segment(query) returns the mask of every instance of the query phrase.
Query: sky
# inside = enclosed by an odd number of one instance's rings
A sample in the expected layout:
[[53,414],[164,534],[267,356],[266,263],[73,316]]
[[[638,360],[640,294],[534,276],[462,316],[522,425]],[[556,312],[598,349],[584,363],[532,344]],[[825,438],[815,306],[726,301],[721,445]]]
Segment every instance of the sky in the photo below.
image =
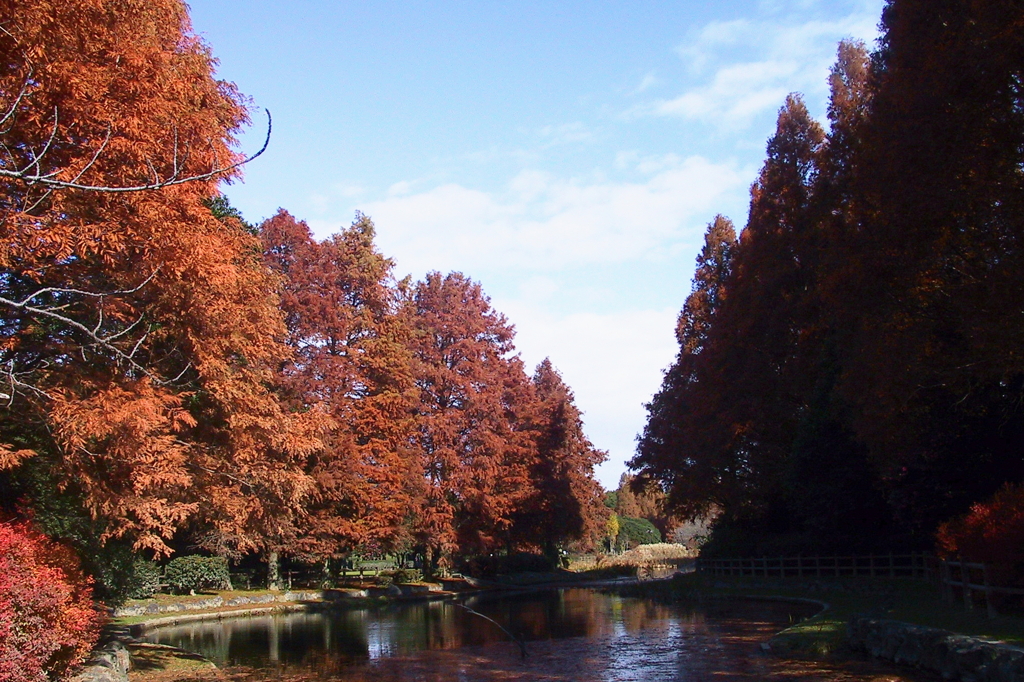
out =
[[686,298],[705,227],[720,212],[742,227],[746,219],[750,185],[756,178],[780,107],[790,92],[802,93],[812,115],[825,122],[828,74],[840,39],[855,38],[874,46],[883,0],[556,1],[338,2],[330,0],[194,0],[190,5],[193,27],[219,59],[218,77],[232,82],[253,101],[253,126],[240,136],[242,151],[258,150],[266,131],[264,107],[274,115],[270,148],[246,168],[244,180],[223,188],[232,203],[253,223],[285,208],[323,239],[349,225],[358,210],[374,219],[379,249],[396,262],[396,275],[421,279],[428,271],[460,271],[480,283],[495,307],[516,326],[516,347],[530,370],[548,356],[572,388],[590,440],[610,457],[596,472],[605,488],[615,489],[646,422],[646,408],[676,352],[675,319]]

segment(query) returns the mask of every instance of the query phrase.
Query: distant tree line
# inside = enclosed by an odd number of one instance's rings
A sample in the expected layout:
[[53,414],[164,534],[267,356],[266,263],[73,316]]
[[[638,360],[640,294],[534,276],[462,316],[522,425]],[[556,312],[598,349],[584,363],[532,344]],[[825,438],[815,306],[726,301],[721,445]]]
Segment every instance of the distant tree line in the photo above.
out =
[[[889,0],[882,15],[880,47],[871,54],[858,41],[841,42],[831,75],[827,130],[810,117],[800,95],[790,95],[781,109],[763,168],[752,187],[748,221],[738,236],[731,221],[719,215],[709,224],[693,281],[676,329],[680,350],[648,408],[649,418],[633,461],[639,486],[658,485],[667,493],[671,510],[686,517],[715,517],[708,553],[745,554],[932,548],[941,528],[943,552],[960,553],[970,535],[973,555],[985,554],[984,547],[1010,542],[1024,558],[1024,531],[1006,538],[1007,520],[1024,510],[1024,496],[1015,485],[1024,480],[1024,104],[1024,9],[1009,0]],[[986,507],[998,492],[998,514]]]

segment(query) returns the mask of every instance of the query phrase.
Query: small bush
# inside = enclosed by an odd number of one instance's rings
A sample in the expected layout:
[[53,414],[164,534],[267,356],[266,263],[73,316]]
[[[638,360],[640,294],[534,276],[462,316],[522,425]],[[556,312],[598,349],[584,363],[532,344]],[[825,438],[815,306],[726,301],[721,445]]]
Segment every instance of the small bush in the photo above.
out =
[[158,565],[138,556],[133,563],[132,570],[126,589],[127,597],[131,599],[143,599],[151,597],[159,588],[161,581],[161,572]]
[[61,677],[73,666],[85,659],[98,638],[101,621],[99,613],[93,608],[91,582],[82,572],[76,555],[69,549],[51,541],[23,524],[0,523],[0,679],[11,682],[34,682]]
[[221,557],[206,557],[194,555],[175,558],[166,565],[165,577],[167,582],[176,593],[185,593],[205,589],[231,589],[227,558]]
[[413,583],[421,581],[423,577],[421,572],[415,569],[398,569],[394,571],[393,578],[394,583],[402,584],[407,583]]
[[994,570],[994,578],[1002,584],[1024,585],[1024,485],[1007,484],[989,500],[974,505],[968,513],[941,525],[936,534],[938,553],[947,558],[963,557],[968,560],[990,564]]

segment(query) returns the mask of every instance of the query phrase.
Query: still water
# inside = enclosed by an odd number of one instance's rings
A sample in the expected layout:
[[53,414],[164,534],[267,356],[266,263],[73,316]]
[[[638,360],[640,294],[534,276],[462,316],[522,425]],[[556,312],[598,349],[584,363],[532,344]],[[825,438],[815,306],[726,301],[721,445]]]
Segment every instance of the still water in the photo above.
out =
[[574,589],[472,597],[460,603],[497,622],[525,643],[527,655],[524,659],[517,644],[495,624],[448,601],[410,603],[309,613],[293,613],[193,623],[149,631],[146,640],[204,654],[234,679],[275,679],[391,682],[457,680],[601,680],[611,682],[634,680],[913,680],[872,664],[854,662],[838,667],[782,662],[761,652],[760,643],[781,629],[813,612],[815,608],[768,602],[722,602],[695,609],[588,589]]

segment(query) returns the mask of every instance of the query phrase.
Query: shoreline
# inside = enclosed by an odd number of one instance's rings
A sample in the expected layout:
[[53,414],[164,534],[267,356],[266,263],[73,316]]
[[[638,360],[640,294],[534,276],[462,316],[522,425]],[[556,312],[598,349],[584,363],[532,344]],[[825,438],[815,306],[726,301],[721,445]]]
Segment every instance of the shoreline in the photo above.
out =
[[[107,641],[125,636],[136,638],[156,628],[206,620],[218,620],[276,613],[324,610],[412,602],[450,600],[483,594],[525,592],[551,589],[628,587],[672,580],[668,577],[639,581],[635,578],[553,581],[531,584],[508,584],[492,581],[473,580],[477,584],[467,590],[412,589],[401,594],[369,594],[367,590],[328,590],[284,591],[277,595],[260,595],[251,602],[238,602],[239,596],[230,600],[237,603],[205,608],[190,608],[190,604],[209,602],[217,597],[200,600],[173,602],[162,605],[166,610],[150,614],[116,616],[107,628],[110,632]],[[135,622],[116,622],[122,620],[144,618]],[[308,598],[319,593],[319,598]],[[404,586],[415,588],[421,585]]]

